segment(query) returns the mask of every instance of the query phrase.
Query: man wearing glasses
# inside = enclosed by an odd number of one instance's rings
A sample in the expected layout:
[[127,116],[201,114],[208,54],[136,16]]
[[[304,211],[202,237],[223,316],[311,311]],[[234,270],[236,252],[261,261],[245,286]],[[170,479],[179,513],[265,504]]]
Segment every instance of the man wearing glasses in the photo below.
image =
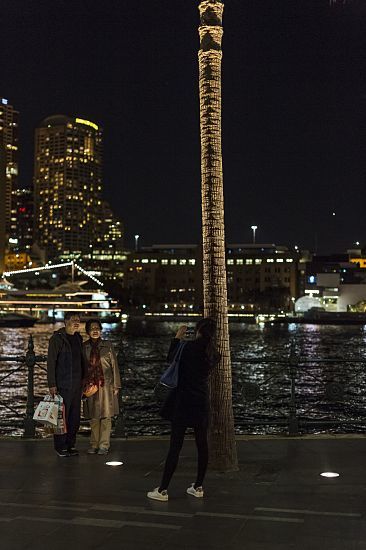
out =
[[80,424],[80,417],[82,386],[82,382],[85,377],[86,371],[82,348],[82,338],[79,332],[80,322],[80,316],[74,312],[66,312],[64,317],[65,327],[60,329],[53,334],[49,341],[47,365],[47,370],[49,391],[52,396],[61,395],[64,401],[67,433],[60,435],[54,435],[54,445],[56,453],[61,457],[77,456],[78,452],[75,447],[76,437]]

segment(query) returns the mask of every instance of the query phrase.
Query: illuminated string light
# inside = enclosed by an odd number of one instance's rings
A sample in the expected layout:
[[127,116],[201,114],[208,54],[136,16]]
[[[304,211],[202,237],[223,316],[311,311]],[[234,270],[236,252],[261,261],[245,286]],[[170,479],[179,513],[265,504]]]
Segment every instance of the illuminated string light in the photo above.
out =
[[212,403],[211,432],[212,436],[213,464],[224,469],[236,469],[237,461],[232,404],[232,385],[229,340],[227,302],[227,280],[226,275],[224,209],[221,127],[221,66],[222,56],[221,45],[223,33],[222,23],[223,5],[222,0],[204,0],[199,3],[200,21],[199,31],[200,47],[198,55],[199,65],[200,128],[201,142],[201,183],[202,205],[203,263],[204,316],[213,318],[216,322],[216,342],[221,359],[210,381],[210,391]]
[[61,268],[74,265],[77,270],[84,274],[99,285],[103,287],[104,286],[102,282],[89,272],[84,269],[76,263],[71,261],[72,262],[66,262],[58,264],[53,264],[35,268],[28,268],[19,270],[4,272],[4,276],[8,277],[14,275],[24,273],[29,273],[33,272],[37,274],[41,271],[44,271],[54,269]]

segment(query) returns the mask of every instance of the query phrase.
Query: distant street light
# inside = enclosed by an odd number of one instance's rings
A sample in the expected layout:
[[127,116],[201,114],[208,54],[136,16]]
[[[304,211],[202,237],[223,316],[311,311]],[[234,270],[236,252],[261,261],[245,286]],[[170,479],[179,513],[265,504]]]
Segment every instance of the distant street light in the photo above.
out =
[[138,249],[138,243],[140,236],[141,235],[137,235],[133,236],[135,237],[135,250],[137,253]]
[[254,245],[256,241],[255,238],[256,231],[258,227],[259,226],[254,225],[252,225],[251,228],[253,232],[253,243]]

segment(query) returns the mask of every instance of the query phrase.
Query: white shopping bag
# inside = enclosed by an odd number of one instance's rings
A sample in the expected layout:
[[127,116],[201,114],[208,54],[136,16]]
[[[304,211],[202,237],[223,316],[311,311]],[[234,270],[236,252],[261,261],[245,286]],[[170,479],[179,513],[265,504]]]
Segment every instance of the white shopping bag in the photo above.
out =
[[53,398],[49,395],[44,398],[38,405],[35,411],[33,418],[34,420],[43,424],[46,426],[57,426],[58,421],[59,403],[59,398]]

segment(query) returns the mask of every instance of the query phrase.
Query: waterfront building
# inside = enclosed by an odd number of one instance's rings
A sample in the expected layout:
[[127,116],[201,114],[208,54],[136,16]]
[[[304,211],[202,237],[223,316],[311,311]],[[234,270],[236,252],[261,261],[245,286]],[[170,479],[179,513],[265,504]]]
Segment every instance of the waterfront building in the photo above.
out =
[[365,311],[366,297],[366,265],[361,251],[352,250],[345,254],[315,255],[305,264],[304,289],[296,303],[296,312],[303,313],[314,307],[329,312]]
[[94,243],[98,217],[98,209],[101,205],[102,175],[102,130],[96,123],[80,118],[74,118],[62,115],[47,117],[35,131],[35,141],[34,194],[35,200],[35,236],[40,246],[45,249],[49,258],[58,258],[63,255],[70,259],[79,257],[89,252],[90,246]]
[[23,269],[32,265],[32,261],[30,256],[28,252],[8,251],[5,255],[5,270],[7,271],[18,270]]
[[146,247],[129,254],[125,266],[123,282],[124,287],[128,294],[131,305],[140,308],[163,312],[168,311],[201,311],[203,299],[202,292],[202,262],[201,249],[196,245],[169,245],[154,245],[150,247]]
[[[155,245],[131,253],[126,261],[123,285],[129,294],[131,303],[138,307],[150,308],[155,311],[201,312],[203,305],[202,282],[202,249],[196,245]],[[283,246],[263,245],[236,244],[227,246],[226,253],[228,298],[229,312],[233,314],[251,315],[256,312],[285,311],[291,311],[297,295],[298,283],[298,254]]]
[[7,236],[10,234],[12,203],[12,194],[18,187],[18,169],[19,165],[18,136],[18,126],[19,112],[15,110],[6,98],[0,98],[0,141],[3,145],[5,153],[5,169],[6,173],[5,188],[5,223]]
[[228,301],[231,309],[237,310],[274,312],[280,310],[291,311],[298,292],[298,263],[299,257],[296,251],[291,251],[285,246],[277,246],[273,244],[234,244],[227,247],[227,259]]

